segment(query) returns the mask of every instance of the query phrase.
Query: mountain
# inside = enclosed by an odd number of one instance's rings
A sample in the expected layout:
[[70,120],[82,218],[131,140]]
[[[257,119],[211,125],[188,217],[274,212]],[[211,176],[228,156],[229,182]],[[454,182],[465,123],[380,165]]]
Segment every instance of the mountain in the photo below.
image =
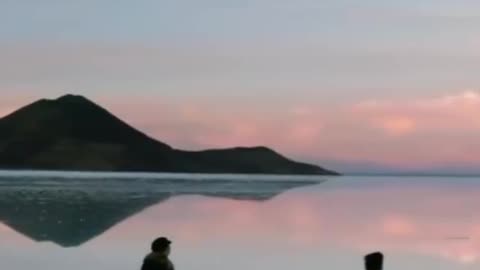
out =
[[0,175],[0,222],[27,237],[37,242],[52,242],[63,247],[73,247],[78,246],[104,233],[117,224],[149,207],[163,202],[176,196],[191,195],[196,195],[257,202],[267,201],[285,191],[290,189],[320,184],[326,180],[263,180],[259,178],[254,181],[249,181],[219,177],[201,180],[188,178],[169,179],[168,177],[149,179],[139,179],[137,175],[130,178],[118,178],[101,176],[89,177],[85,179],[66,176],[59,177],[49,176],[24,176]]
[[303,174],[332,175],[336,173],[317,166],[293,161],[286,158],[272,150],[265,147],[237,148],[193,152],[175,149],[164,143],[158,141],[137,130],[98,105],[82,96],[67,95],[54,100],[42,99],[18,110],[0,120],[0,169],[73,170],[86,171],[124,171],[214,173]]

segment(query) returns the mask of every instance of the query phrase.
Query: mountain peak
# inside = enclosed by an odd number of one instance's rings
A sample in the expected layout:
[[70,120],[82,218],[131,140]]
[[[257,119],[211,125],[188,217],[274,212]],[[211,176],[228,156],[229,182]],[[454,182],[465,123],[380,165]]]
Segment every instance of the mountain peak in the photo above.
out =
[[100,108],[97,104],[85,97],[80,95],[68,94],[56,98],[50,99],[45,98],[38,100],[32,103],[31,104],[20,109],[17,111],[32,111],[32,108],[36,108],[40,110],[45,110],[53,108],[58,108],[63,106],[76,105],[87,105],[91,107],[93,105]]
[[108,170],[117,170],[122,167],[126,170],[134,170],[143,166],[148,163],[141,159],[133,165],[128,162],[124,162],[125,157],[150,156],[152,152],[160,156],[166,151],[172,150],[170,146],[154,139],[129,125],[105,109],[85,97],[73,95],[67,95],[54,99],[43,99],[26,106],[7,116],[0,119],[0,168],[45,169],[96,169],[104,166]]
[[88,102],[90,103],[91,101],[83,96],[79,95],[69,94],[67,94],[55,99],[55,101],[60,102]]

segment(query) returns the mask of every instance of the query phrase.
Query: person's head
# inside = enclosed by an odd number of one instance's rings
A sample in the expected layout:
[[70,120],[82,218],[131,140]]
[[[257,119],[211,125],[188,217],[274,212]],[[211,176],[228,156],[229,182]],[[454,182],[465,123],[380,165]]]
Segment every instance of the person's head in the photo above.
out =
[[161,237],[156,239],[152,242],[151,247],[152,252],[158,253],[162,253],[166,255],[169,255],[170,251],[170,247],[171,241],[164,237]]
[[382,270],[383,266],[383,258],[384,258],[383,254],[379,252],[374,252],[376,253],[372,253],[365,256],[365,269],[368,270]]

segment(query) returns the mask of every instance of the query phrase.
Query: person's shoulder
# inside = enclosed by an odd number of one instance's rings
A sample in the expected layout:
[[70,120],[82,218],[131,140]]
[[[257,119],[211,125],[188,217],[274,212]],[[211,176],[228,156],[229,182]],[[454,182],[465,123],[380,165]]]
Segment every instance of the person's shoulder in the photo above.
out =
[[154,253],[150,253],[145,257],[144,261],[150,261],[159,264],[169,264],[169,259],[165,256],[160,254]]
[[152,270],[157,268],[155,260],[152,258],[151,254],[149,254],[143,259],[142,268],[140,269],[145,270]]

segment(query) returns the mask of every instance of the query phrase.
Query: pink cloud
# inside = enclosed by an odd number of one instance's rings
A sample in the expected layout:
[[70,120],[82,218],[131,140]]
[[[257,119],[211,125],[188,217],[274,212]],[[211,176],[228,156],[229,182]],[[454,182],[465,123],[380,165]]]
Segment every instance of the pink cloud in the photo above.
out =
[[474,91],[466,91],[456,94],[427,98],[417,98],[398,100],[377,100],[360,102],[353,104],[340,104],[327,106],[311,102],[307,105],[293,102],[278,109],[275,105],[255,106],[247,106],[243,103],[221,102],[206,99],[176,100],[163,100],[158,104],[151,100],[140,100],[136,102],[130,98],[122,102],[113,103],[111,99],[105,98],[105,104],[112,104],[111,109],[141,129],[155,137],[177,146],[190,149],[217,148],[221,147],[265,145],[272,147],[285,154],[310,160],[331,159],[349,161],[360,161],[375,162],[398,167],[417,168],[434,166],[440,164],[457,164],[480,165],[480,145],[475,143],[480,130],[480,119],[475,116],[480,114],[480,94]]
[[415,121],[417,126],[428,131],[446,129],[465,129],[480,128],[480,120],[477,120],[476,114],[480,113],[480,93],[469,90],[456,94],[430,98],[417,98],[409,100],[383,101],[378,100],[359,103],[354,108],[354,112],[365,115],[369,117],[392,117],[397,119],[402,125],[411,126]]
[[377,124],[381,128],[388,134],[394,136],[402,136],[410,134],[414,132],[416,128],[416,121],[412,118],[405,116],[389,116],[385,117],[381,117],[373,124]]

